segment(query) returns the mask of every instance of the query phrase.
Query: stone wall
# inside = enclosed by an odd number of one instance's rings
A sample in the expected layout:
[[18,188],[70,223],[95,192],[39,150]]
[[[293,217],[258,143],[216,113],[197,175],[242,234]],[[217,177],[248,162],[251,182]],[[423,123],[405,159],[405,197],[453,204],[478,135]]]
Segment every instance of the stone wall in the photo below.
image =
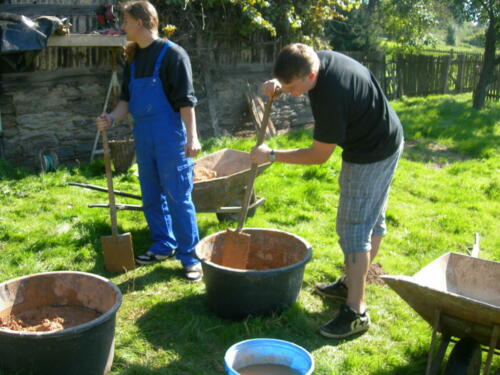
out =
[[[197,108],[197,116],[199,120],[199,130],[201,136],[214,136],[215,134],[230,135],[248,134],[254,127],[247,102],[246,95],[248,88],[257,93],[260,84],[271,77],[272,64],[234,64],[208,68],[198,75],[207,77],[202,85],[196,85],[198,96],[200,103]],[[312,115],[310,110],[307,95],[299,98],[284,95],[274,102],[271,117],[276,129],[288,129],[312,122]]]
[[[55,152],[61,163],[88,162],[96,133],[95,118],[102,110],[110,73],[100,70],[60,72],[37,72],[21,74],[3,75],[1,83],[0,110],[2,118],[3,138],[3,153],[7,161],[16,166],[40,167],[40,153]],[[122,127],[110,131],[110,138],[125,138],[130,128]]]
[[[111,71],[101,68],[93,69],[63,69],[51,72],[35,72],[19,74],[4,74],[0,83],[0,110],[2,118],[3,136],[3,153],[7,161],[14,165],[39,168],[40,163],[39,156],[41,152],[55,152],[61,164],[89,161],[96,132],[95,118],[102,110]],[[202,138],[225,135],[253,135],[253,124],[249,113],[245,95],[248,82],[255,87],[270,76],[271,65],[267,64],[247,64],[212,67],[206,67],[193,60],[195,84],[199,104],[196,109],[199,133]],[[311,122],[312,118],[308,104],[307,96],[299,98],[282,97],[273,104],[272,120],[278,129],[288,129]],[[130,126],[118,126],[109,133],[110,139],[122,139],[130,136]]]

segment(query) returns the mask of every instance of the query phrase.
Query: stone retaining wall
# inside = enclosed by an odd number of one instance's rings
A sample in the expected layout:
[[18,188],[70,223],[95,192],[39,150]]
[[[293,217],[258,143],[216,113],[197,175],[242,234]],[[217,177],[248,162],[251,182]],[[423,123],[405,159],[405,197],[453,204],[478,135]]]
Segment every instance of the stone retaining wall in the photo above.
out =
[[[64,70],[57,71],[3,75],[0,85],[0,105],[3,133],[3,155],[8,162],[16,166],[32,167],[39,168],[40,163],[39,156],[41,152],[55,152],[62,164],[89,161],[96,132],[95,118],[102,110],[109,80],[110,72],[102,69],[80,69]],[[252,135],[253,125],[249,112],[245,95],[248,81],[255,86],[270,77],[270,64],[246,64],[206,68],[194,61],[193,66],[195,81],[195,87],[199,103],[196,109],[199,133],[202,138],[225,135]],[[286,129],[312,122],[307,96],[299,98],[283,97],[276,101],[273,107],[272,119],[277,129]],[[122,139],[130,136],[130,126],[119,126],[110,132],[109,139]]]

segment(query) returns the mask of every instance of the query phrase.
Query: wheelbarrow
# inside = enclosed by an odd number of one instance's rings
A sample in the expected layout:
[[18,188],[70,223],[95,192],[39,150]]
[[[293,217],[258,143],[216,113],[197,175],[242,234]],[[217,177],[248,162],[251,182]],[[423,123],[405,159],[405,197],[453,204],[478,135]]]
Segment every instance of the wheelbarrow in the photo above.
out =
[[[494,352],[500,350],[500,262],[490,261],[467,255],[450,252],[433,261],[411,277],[405,276],[381,276],[388,285],[431,325],[433,329],[426,371],[426,375],[439,374],[444,356],[450,341],[457,342],[450,354],[444,375],[479,374],[481,363],[481,345],[487,346],[487,358],[482,375],[488,375]],[[441,343],[436,355],[434,355],[438,332],[441,333]],[[472,254],[476,255],[479,250],[478,235]]]
[[[247,181],[251,166],[250,153],[229,149],[223,149],[196,160],[195,168],[205,168],[215,172],[216,177],[194,182],[192,196],[197,213],[215,213],[220,221],[237,221],[244,195]],[[253,216],[257,208],[265,202],[264,197],[259,197],[252,191],[252,198],[249,206],[248,217]],[[106,188],[93,185],[72,182],[68,182],[69,185],[81,187],[99,191],[107,192]],[[116,204],[117,210],[142,210],[142,205]],[[141,200],[142,196],[114,190],[115,195]],[[258,174],[262,173],[272,163],[265,163],[258,166]],[[89,208],[108,208],[108,204],[88,204]]]

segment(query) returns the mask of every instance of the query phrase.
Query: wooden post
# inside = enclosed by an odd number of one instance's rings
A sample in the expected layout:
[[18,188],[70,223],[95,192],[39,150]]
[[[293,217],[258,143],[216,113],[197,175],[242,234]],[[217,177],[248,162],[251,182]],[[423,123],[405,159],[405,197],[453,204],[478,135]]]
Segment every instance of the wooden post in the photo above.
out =
[[451,67],[451,63],[453,56],[453,50],[451,50],[450,55],[446,58],[443,72],[442,83],[442,93],[445,94],[448,92],[448,81]]
[[458,93],[462,93],[463,87],[464,73],[465,59],[465,55],[463,54],[459,54],[457,60],[457,79],[456,90],[454,90]]

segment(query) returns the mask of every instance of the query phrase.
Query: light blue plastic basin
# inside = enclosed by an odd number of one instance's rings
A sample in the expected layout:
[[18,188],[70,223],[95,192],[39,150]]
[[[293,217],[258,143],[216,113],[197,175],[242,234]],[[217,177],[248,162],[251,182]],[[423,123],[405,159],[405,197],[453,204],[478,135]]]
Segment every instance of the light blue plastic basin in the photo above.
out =
[[227,375],[237,375],[241,374],[236,370],[250,365],[269,364],[274,364],[287,366],[303,375],[312,375],[314,368],[314,360],[308,351],[301,347],[293,343],[282,340],[265,338],[258,338],[243,341],[232,345],[226,352],[224,359]]

